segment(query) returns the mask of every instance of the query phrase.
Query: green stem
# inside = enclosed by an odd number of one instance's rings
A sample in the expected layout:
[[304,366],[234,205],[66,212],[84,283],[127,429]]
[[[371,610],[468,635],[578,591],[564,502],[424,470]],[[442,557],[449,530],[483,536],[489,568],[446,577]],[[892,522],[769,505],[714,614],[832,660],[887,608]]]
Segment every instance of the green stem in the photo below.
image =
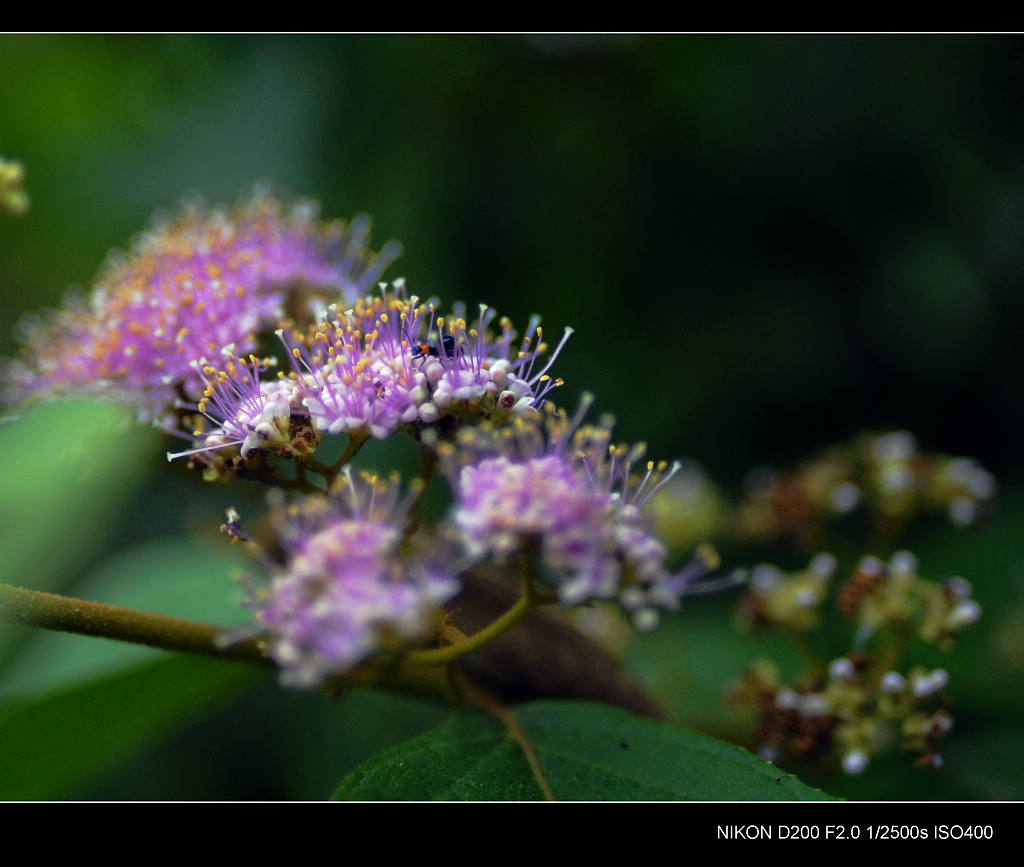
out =
[[311,454],[302,455],[301,461],[299,466],[322,475],[330,481],[336,476],[338,470],[324,463]]
[[349,435],[349,440],[345,450],[335,463],[328,468],[331,479],[345,466],[348,465],[370,438],[370,435],[365,433],[354,433]]
[[218,638],[231,630],[182,619],[0,584],[0,622],[141,644],[160,649],[214,657],[264,666],[273,665],[259,641],[250,639],[222,647],[217,642]]
[[[134,643],[164,650],[199,655],[264,667],[277,668],[260,638],[237,641],[225,646],[218,641],[233,630],[188,620],[12,586],[0,583],[0,622],[55,631]],[[451,700],[451,689],[444,671],[418,668],[408,669],[392,661],[384,664],[372,662],[332,679],[328,686],[339,689],[371,685],[436,699]]]
[[522,552],[520,556],[523,571],[522,594],[511,608],[479,631],[450,646],[426,650],[411,651],[403,657],[404,661],[416,665],[445,665],[482,647],[507,631],[527,617],[536,608],[549,599],[538,592],[536,585],[536,552],[530,549]]
[[537,605],[535,597],[524,593],[508,611],[489,625],[462,641],[447,647],[425,650],[412,651],[403,657],[405,662],[416,665],[444,665],[470,653],[493,640],[524,619]]
[[284,490],[296,491],[308,494],[323,493],[322,488],[307,480],[303,474],[297,473],[297,479],[287,479],[263,470],[256,472],[243,470],[237,472],[238,478],[250,481],[256,481]]

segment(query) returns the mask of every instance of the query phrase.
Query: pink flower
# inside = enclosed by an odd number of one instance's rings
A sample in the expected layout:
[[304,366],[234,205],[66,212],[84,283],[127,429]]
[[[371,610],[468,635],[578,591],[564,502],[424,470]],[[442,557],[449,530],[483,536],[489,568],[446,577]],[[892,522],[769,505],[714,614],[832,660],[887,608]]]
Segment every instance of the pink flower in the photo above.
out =
[[258,332],[275,328],[286,314],[312,315],[329,301],[349,302],[372,286],[399,251],[392,244],[376,255],[368,250],[368,221],[359,218],[351,224],[320,222],[316,204],[302,200],[287,208],[262,188],[233,209],[209,209],[199,200],[186,201],[174,218],[160,216],[126,253],[113,253],[101,270],[87,298],[71,297],[64,308],[23,328],[24,349],[8,371],[7,395],[14,404],[58,394],[96,395],[132,404],[143,419],[163,419],[181,397],[197,401],[206,386],[194,363],[218,358],[223,347],[230,346],[243,356],[256,350]]
[[657,622],[657,608],[675,610],[692,585],[714,567],[716,558],[710,549],[701,549],[683,569],[674,573],[666,566],[668,547],[654,535],[645,507],[650,498],[678,469],[648,462],[639,474],[635,470],[644,448],[612,444],[610,418],[593,425],[581,425],[589,397],[573,419],[562,412],[549,412],[540,423],[532,419],[490,431],[466,430],[456,446],[443,450],[458,502],[451,518],[463,546],[472,557],[503,561],[522,551],[536,551],[542,576],[556,588],[560,602],[573,607],[595,599],[616,599],[631,614],[638,629],[652,629]]
[[248,606],[254,611],[260,631],[267,636],[269,651],[280,668],[282,684],[299,688],[317,687],[325,678],[348,671],[379,651],[393,650],[426,637],[442,620],[441,606],[459,591],[459,583],[447,570],[401,551],[407,504],[400,501],[396,485],[365,479],[357,483],[345,474],[342,486],[329,498],[313,498],[287,513],[280,526],[280,543],[286,555],[283,564],[273,566],[269,587],[252,590]]

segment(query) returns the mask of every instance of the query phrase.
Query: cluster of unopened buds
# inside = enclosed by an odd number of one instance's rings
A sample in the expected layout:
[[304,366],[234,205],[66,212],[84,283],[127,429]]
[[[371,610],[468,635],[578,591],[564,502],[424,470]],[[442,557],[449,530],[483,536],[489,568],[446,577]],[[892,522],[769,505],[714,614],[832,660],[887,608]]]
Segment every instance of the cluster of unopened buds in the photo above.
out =
[[928,453],[919,449],[915,436],[906,430],[862,436],[851,444],[827,450],[818,457],[786,472],[761,467],[749,475],[746,494],[735,510],[735,533],[746,542],[790,540],[812,546],[833,522],[859,512],[865,515],[874,532],[895,534],[916,516],[935,513],[944,514],[957,527],[977,523],[990,507],[996,491],[993,476],[973,458]]
[[733,500],[726,496],[696,461],[688,461],[662,490],[652,506],[661,534],[679,547],[712,538],[722,544],[747,546],[782,545],[791,550],[809,552],[828,546],[831,534],[855,532],[868,539],[895,541],[914,519],[940,515],[958,528],[979,524],[991,513],[996,493],[995,477],[975,459],[921,451],[914,435],[906,431],[862,435],[850,442],[828,448],[814,458],[787,469],[760,467],[749,472],[741,495]]
[[864,771],[871,756],[899,745],[920,755],[920,764],[942,765],[937,741],[954,727],[944,690],[950,677],[945,669],[915,667],[903,674],[897,668],[913,640],[951,648],[958,632],[981,617],[981,606],[972,598],[970,583],[957,576],[936,583],[920,577],[915,555],[899,550],[887,562],[872,556],[864,557],[838,586],[833,586],[838,564],[832,554],[816,554],[806,569],[788,573],[766,563],[752,569],[748,590],[740,604],[741,619],[751,628],[775,628],[793,635],[814,633],[826,618],[825,601],[832,598],[837,614],[854,624],[852,648],[847,654],[817,667],[790,683],[783,683],[776,665],[762,662],[749,668],[733,690],[733,703],[755,715],[755,742],[760,755],[768,759],[835,758],[848,774]]
[[28,211],[30,204],[30,199],[24,188],[25,171],[21,163],[0,156],[0,210],[5,211],[15,216],[22,216]]
[[[681,570],[668,568],[669,547],[654,534],[646,505],[677,467],[643,460],[643,447],[614,443],[610,418],[587,423],[588,397],[572,415],[550,402],[561,380],[550,375],[572,329],[550,348],[535,316],[522,334],[485,304],[472,311],[411,295],[400,278],[384,284],[379,278],[399,253],[396,244],[372,252],[366,220],[324,223],[310,201],[286,205],[263,187],[233,209],[211,209],[195,198],[137,239],[128,253],[111,255],[88,297],[72,297],[60,311],[22,324],[23,351],[6,369],[7,401],[15,410],[62,394],[115,400],[185,444],[167,457],[195,467],[209,480],[260,479],[280,497],[267,514],[273,541],[257,548],[256,518],[231,511],[222,529],[254,550],[264,574],[246,580],[253,628],[224,636],[224,644],[259,635],[287,685],[306,688],[380,661],[406,661],[440,635],[467,569],[484,563],[517,575],[528,604],[584,605],[598,599],[616,602],[639,630],[651,629],[717,563],[713,550],[703,546]],[[357,457],[366,443],[395,436],[411,437],[419,451],[421,476],[411,482],[358,469]],[[447,478],[454,503],[431,534],[423,529],[424,493],[434,477]]]
[[906,676],[895,669],[876,673],[870,659],[856,652],[833,660],[822,675],[783,685],[775,665],[763,663],[748,670],[732,692],[734,701],[756,712],[755,736],[759,755],[770,761],[813,759],[836,759],[847,774],[862,774],[874,755],[897,747],[918,754],[918,765],[941,767],[943,761],[938,749],[939,740],[953,728],[953,718],[943,691],[949,680],[946,669],[913,668]]

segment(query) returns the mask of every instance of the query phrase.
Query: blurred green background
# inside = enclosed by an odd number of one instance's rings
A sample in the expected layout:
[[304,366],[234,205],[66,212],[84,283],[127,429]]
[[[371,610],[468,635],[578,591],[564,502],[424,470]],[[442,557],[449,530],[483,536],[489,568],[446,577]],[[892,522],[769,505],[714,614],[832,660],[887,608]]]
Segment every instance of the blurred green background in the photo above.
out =
[[[662,36],[641,35],[77,36],[0,36],[0,154],[23,161],[33,208],[23,220],[0,215],[0,356],[15,351],[15,324],[24,313],[57,304],[71,284],[87,286],[110,248],[124,247],[155,213],[193,189],[214,202],[233,202],[261,178],[321,201],[325,217],[371,214],[377,243],[399,238],[406,251],[388,275],[403,275],[417,294],[492,305],[521,325],[540,312],[551,338],[570,324],[576,331],[558,365],[564,405],[585,389],[617,417],[622,438],[647,440],[653,457],[696,459],[730,492],[754,464],[784,465],[865,429],[909,428],[927,449],[977,457],[1000,479],[1001,505],[989,526],[969,532],[927,528],[911,542],[934,577],[957,572],[973,580],[987,618],[949,666],[959,729],[949,739],[950,767],[942,776],[906,771],[906,756],[855,779],[813,778],[835,794],[883,798],[1022,798],[1024,760],[1020,690],[1024,561],[1024,462],[1019,445],[1024,427],[1024,40],[1007,36]],[[326,796],[345,769],[391,738],[404,737],[438,712],[384,697],[356,697],[339,705],[279,692],[266,681],[159,743],[67,781],[58,797],[315,798]],[[59,546],[67,558],[39,583],[85,593],[127,546],[166,568],[200,534],[215,535],[225,506],[251,495],[203,487],[163,459],[164,444],[153,438],[121,467],[125,479],[87,539]],[[697,601],[637,650],[639,666],[689,721],[725,731],[712,696],[752,647],[727,631],[727,600]],[[8,664],[8,695],[38,675]],[[51,673],[81,644],[51,644]],[[21,433],[18,458],[46,463]],[[237,602],[234,587],[211,580],[214,595]]]

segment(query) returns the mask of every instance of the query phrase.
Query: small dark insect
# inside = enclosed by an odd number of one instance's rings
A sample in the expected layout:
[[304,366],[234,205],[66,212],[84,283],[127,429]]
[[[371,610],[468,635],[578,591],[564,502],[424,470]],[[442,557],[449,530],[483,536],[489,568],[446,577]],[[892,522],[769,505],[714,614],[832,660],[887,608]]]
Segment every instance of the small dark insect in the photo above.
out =
[[438,358],[443,357],[449,359],[454,358],[456,351],[456,338],[451,335],[442,336],[440,341],[414,341],[408,333],[403,328],[403,333],[411,346],[411,359],[420,361],[420,367],[428,358]]
[[445,358],[450,358],[454,356],[455,350],[455,338],[451,335],[446,335],[441,338],[440,343],[434,342],[424,342],[414,343],[412,349],[412,358],[416,359],[432,357],[436,358],[441,356],[442,351]]

